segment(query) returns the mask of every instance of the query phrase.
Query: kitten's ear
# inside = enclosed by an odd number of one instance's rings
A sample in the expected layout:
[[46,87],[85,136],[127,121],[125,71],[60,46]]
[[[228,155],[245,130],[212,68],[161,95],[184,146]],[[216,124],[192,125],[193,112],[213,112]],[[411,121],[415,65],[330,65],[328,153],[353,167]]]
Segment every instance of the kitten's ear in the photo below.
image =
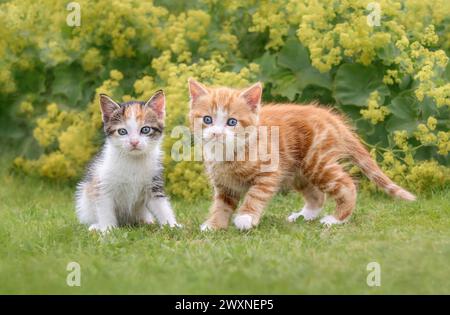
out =
[[188,80],[190,96],[191,103],[191,107],[192,105],[200,96],[208,94],[208,91],[206,87],[192,78],[189,78]]
[[148,107],[152,109],[157,115],[158,119],[164,119],[165,113],[165,96],[163,90],[158,90],[146,103],[143,107]]
[[257,83],[246,89],[242,92],[241,91],[240,97],[243,97],[246,101],[246,102],[252,110],[257,110],[259,107],[261,102],[262,92],[262,85],[259,81]]
[[100,94],[100,103],[102,114],[103,122],[107,122],[108,121],[115,110],[120,109],[120,105],[118,104],[108,96],[105,94]]

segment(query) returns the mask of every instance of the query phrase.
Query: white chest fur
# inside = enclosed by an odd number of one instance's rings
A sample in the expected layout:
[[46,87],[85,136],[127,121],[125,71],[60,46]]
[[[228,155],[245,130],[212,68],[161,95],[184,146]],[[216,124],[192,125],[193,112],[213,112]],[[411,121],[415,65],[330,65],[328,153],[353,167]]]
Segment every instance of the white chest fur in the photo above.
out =
[[133,212],[137,207],[141,206],[148,196],[148,194],[151,190],[152,182],[153,177],[159,174],[161,169],[160,160],[161,153],[158,147],[147,154],[140,156],[133,156],[121,154],[117,149],[107,145],[103,156],[103,160],[97,171],[103,191],[107,194],[114,200],[116,210],[122,212]]

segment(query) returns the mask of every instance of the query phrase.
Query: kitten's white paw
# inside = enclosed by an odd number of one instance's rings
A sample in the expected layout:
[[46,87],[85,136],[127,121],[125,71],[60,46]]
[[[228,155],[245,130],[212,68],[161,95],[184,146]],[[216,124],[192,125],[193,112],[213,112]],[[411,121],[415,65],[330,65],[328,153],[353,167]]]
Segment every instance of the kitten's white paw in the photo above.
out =
[[144,224],[148,224],[150,225],[155,223],[155,219],[153,215],[148,211],[146,211],[142,216],[142,220]]
[[319,215],[322,209],[312,209],[304,208],[300,211],[298,212],[294,212],[286,219],[290,222],[294,222],[302,215],[305,221],[310,221],[316,219]]
[[321,223],[328,227],[336,224],[340,224],[345,223],[345,220],[340,220],[336,219],[333,215],[328,215],[324,217],[320,220],[320,224]]
[[234,219],[234,223],[237,228],[242,231],[244,230],[248,230],[252,228],[252,218],[250,215],[246,214],[241,214],[243,215],[237,215]]
[[299,216],[300,218],[301,212],[294,212],[290,214],[287,219],[288,222],[294,222],[296,221]]
[[200,230],[203,232],[213,231],[214,230],[213,227],[210,226],[208,222],[206,222],[202,224],[201,223]]
[[171,221],[167,222],[167,221],[163,223],[161,223],[161,227],[167,226],[171,228],[181,228],[184,226],[180,224],[179,224],[175,221]]
[[183,225],[176,222],[172,224],[169,224],[169,227],[174,228],[181,228],[179,229],[183,228]]
[[94,231],[94,232],[96,231],[100,231],[100,228],[98,224],[93,224],[89,226],[88,230],[90,231]]
[[113,228],[114,230],[114,226],[102,226],[98,224],[93,224],[89,226],[89,231],[102,233],[103,234],[109,233]]

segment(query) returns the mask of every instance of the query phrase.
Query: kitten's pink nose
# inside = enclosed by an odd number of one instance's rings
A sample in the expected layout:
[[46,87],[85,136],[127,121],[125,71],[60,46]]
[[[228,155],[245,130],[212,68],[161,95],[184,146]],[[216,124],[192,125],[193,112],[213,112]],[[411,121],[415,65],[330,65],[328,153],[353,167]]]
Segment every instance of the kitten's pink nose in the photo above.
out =
[[139,140],[130,140],[130,144],[134,147],[137,147],[139,144]]

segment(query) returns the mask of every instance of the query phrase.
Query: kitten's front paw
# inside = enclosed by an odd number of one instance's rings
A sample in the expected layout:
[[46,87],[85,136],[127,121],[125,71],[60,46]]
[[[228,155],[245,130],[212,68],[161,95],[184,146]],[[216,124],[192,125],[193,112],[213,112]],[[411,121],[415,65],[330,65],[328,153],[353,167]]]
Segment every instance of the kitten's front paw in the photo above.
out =
[[90,231],[97,232],[95,231],[100,231],[100,228],[98,224],[93,224],[89,226],[88,230]]
[[332,215],[328,215],[324,217],[320,220],[320,223],[324,224],[325,226],[329,227],[333,225],[345,223],[347,221],[343,220],[339,220]]
[[240,214],[242,215],[237,215],[234,219],[234,223],[237,228],[242,231],[251,229],[253,227],[251,215],[247,214]]
[[93,232],[97,232],[100,233],[105,234],[109,233],[113,228],[114,230],[114,226],[102,226],[98,224],[93,224],[89,226],[89,231]]
[[287,219],[288,222],[295,222],[300,215],[301,215],[300,212],[294,212],[290,214]]
[[183,228],[183,225],[176,222],[177,221],[170,222],[172,221],[168,222],[161,223],[161,227],[167,226],[171,228]]
[[321,209],[314,209],[314,210],[306,208],[304,208],[299,212],[294,212],[286,219],[290,222],[294,222],[301,216],[303,217],[305,221],[310,221],[316,219],[319,215],[321,211]]
[[144,224],[146,224],[151,225],[155,223],[155,219],[153,215],[149,212],[148,211],[143,214],[141,219]]
[[203,223],[200,227],[200,230],[203,232],[213,231],[215,229],[207,222]]
[[174,224],[170,225],[168,225],[172,228],[181,228],[179,229],[183,228],[183,225],[175,222]]

